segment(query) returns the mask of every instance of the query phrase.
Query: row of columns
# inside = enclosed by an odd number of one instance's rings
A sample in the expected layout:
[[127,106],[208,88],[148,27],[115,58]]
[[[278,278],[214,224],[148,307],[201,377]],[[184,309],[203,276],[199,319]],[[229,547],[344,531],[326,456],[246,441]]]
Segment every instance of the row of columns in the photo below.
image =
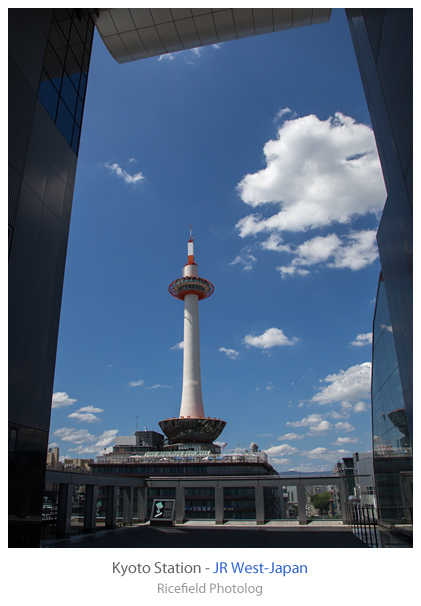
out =
[[[59,497],[57,523],[57,537],[69,537],[71,532],[71,525],[72,507],[74,484],[67,484],[61,483],[59,487]],[[86,485],[85,490],[85,505],[83,531],[88,533],[95,531],[96,525],[96,519],[99,485]],[[106,508],[105,527],[108,529],[114,529],[117,525],[117,486],[110,485],[106,487]],[[134,486],[122,486],[123,508],[123,525],[129,525],[133,523]],[[145,522],[147,518],[147,487],[138,487],[138,522]]]
[[[224,488],[217,485],[214,489],[215,515],[215,524],[224,524]],[[261,525],[265,523],[264,487],[260,486],[255,486],[255,500],[256,524]],[[298,519],[300,525],[307,525],[305,485],[297,485]],[[176,523],[183,523],[185,520],[185,487],[176,487],[176,502],[175,506],[176,514]],[[341,504],[345,504],[347,496],[346,488],[344,484],[339,484],[339,495]],[[347,518],[347,511],[345,506],[341,507],[343,522],[349,521]],[[281,500],[281,516],[285,515],[282,499]]]
[[[57,536],[64,537],[70,536],[71,528],[72,501],[74,484],[60,484],[57,529]],[[84,521],[83,532],[94,532],[96,525],[96,515],[99,485],[86,485]],[[117,486],[106,486],[106,514],[105,527],[109,529],[117,528]],[[133,523],[134,486],[123,486],[123,525],[129,525]],[[175,520],[179,525],[185,521],[185,487],[179,485],[176,489],[175,502]],[[215,524],[220,525],[224,523],[224,488],[217,485],[214,489],[215,515]],[[138,512],[137,523],[144,523],[148,517],[148,487],[138,487]],[[265,523],[264,487],[260,486],[255,486],[255,502],[256,524],[261,525]],[[307,524],[305,490],[305,485],[297,485],[298,519],[300,525]],[[341,503],[346,503],[346,487],[340,483],[339,489]],[[343,507],[343,521],[346,522],[346,512]]]

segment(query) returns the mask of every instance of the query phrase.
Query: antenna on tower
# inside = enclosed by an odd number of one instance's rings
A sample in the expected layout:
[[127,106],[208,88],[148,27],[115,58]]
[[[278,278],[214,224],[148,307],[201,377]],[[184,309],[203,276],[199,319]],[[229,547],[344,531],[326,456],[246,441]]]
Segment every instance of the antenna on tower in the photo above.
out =
[[192,237],[192,223],[190,223],[190,240],[194,239]]

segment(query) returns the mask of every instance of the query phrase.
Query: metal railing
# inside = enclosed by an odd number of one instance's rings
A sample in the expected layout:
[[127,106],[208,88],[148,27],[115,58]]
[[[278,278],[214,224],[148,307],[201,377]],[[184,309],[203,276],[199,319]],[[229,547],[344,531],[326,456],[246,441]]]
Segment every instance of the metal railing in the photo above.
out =
[[153,463],[159,463],[167,465],[176,464],[180,465],[180,462],[193,463],[202,463],[223,462],[228,463],[249,462],[253,463],[260,462],[267,462],[267,456],[264,452],[253,454],[249,453],[243,454],[229,454],[223,455],[208,453],[202,453],[198,452],[193,454],[191,452],[185,453],[183,451],[177,452],[170,451],[166,453],[158,452],[151,452],[133,455],[101,455],[97,457],[95,463],[102,464]]
[[376,548],[380,547],[377,530],[377,526],[378,522],[374,506],[366,504],[347,502],[348,519],[350,524],[351,524],[353,532],[358,538],[371,547]]

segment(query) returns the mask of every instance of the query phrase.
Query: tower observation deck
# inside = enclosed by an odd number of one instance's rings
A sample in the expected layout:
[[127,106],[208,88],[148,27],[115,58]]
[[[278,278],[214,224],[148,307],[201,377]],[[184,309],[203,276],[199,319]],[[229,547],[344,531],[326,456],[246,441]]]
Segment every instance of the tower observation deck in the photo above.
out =
[[198,275],[198,267],[194,259],[194,243],[190,228],[190,238],[188,242],[188,260],[183,269],[182,277],[175,280],[170,284],[168,289],[171,295],[178,299],[184,301],[184,337],[183,360],[183,385],[180,412],[179,418],[169,418],[158,423],[169,441],[168,449],[173,450],[181,449],[208,450],[213,450],[212,443],[224,429],[226,422],[220,419],[206,417],[204,411],[201,381],[200,352],[199,317],[199,301],[210,297],[214,291],[214,287],[212,283]]

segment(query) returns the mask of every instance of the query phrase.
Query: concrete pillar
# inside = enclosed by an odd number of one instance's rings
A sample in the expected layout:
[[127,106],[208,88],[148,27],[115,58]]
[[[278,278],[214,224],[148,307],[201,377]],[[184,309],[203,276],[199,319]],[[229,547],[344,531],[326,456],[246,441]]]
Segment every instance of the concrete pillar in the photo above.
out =
[[123,486],[123,525],[131,525],[133,521],[133,488],[130,486]]
[[215,503],[215,524],[224,524],[224,487],[215,487],[214,491],[215,491],[214,495]]
[[264,495],[264,488],[261,486],[255,486],[255,498],[256,520],[256,525],[263,525],[265,522],[265,518]]
[[58,517],[57,524],[57,537],[69,537],[71,532],[71,516],[72,510],[73,488],[73,484],[60,484],[59,489]]
[[138,487],[138,522],[143,523],[147,520],[148,516],[148,510],[147,512],[148,502],[148,490],[146,486],[144,487]]
[[176,523],[180,524],[184,523],[185,519],[185,487],[176,487],[176,498],[175,509],[176,509],[175,513]]
[[90,533],[94,531],[96,526],[96,514],[98,494],[98,485],[85,485],[85,501],[84,524],[84,532]]
[[286,505],[284,497],[284,487],[281,487],[279,490],[280,506],[280,518],[282,519],[286,519]]
[[297,488],[298,511],[298,519],[300,525],[306,525],[307,523],[306,509],[305,490],[305,486],[301,485],[298,485]]
[[347,488],[344,483],[340,484],[339,485],[339,498],[341,513],[343,524],[348,524],[350,520],[349,513],[347,507],[347,500],[348,492]]
[[105,527],[108,529],[114,529],[117,525],[116,521],[117,513],[117,491],[116,486],[107,486],[106,495],[106,516]]

